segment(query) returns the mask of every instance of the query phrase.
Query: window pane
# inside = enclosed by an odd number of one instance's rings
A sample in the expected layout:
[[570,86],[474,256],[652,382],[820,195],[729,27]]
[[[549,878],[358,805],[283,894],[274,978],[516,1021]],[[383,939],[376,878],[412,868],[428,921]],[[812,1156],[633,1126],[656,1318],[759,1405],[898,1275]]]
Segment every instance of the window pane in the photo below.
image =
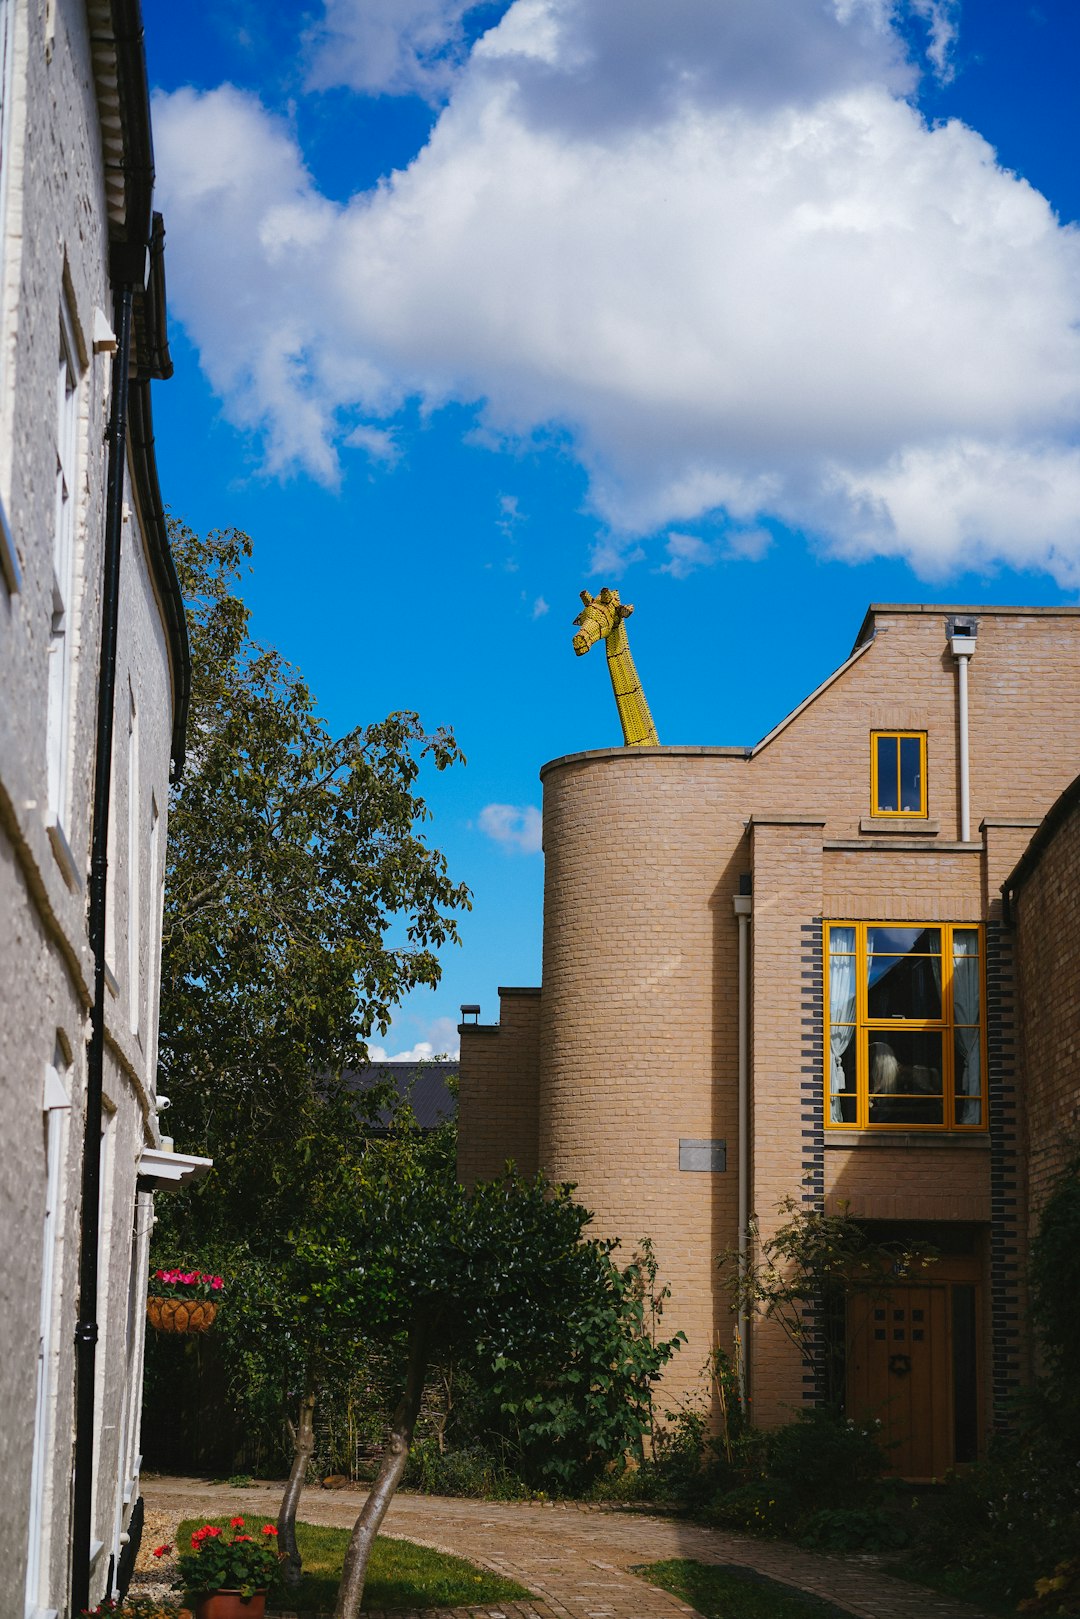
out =
[[922,739],[918,737],[902,737],[899,742],[900,762],[900,806],[903,811],[922,813]]
[[870,926],[867,931],[868,952],[895,955],[907,953],[928,954],[941,954],[941,928]]
[[943,1123],[942,1068],[942,1036],[941,1032],[898,1029],[894,1031],[870,1031],[868,1035],[868,1074],[870,1097],[870,1119],[872,1123]]
[[829,1117],[832,1124],[857,1122],[857,1061],[855,1029],[835,1026],[830,1031],[830,1083]]
[[855,950],[855,929],[851,927],[845,927],[831,926],[829,930],[829,946],[830,954],[853,954]]
[[868,959],[868,1016],[875,1019],[898,1017],[914,1019],[938,1020],[942,1019],[941,964],[938,956],[905,956],[877,955]]
[[980,1029],[959,1027],[954,1030],[955,1120],[958,1125],[978,1125],[982,1123],[981,1100],[981,1048]]
[[897,740],[895,736],[880,736],[876,738],[877,760],[877,802],[874,808],[879,811],[894,812],[898,809],[898,757]]
[[972,955],[954,956],[953,994],[954,998],[953,1016],[956,1024],[978,1024],[980,1020],[980,984],[979,957]]

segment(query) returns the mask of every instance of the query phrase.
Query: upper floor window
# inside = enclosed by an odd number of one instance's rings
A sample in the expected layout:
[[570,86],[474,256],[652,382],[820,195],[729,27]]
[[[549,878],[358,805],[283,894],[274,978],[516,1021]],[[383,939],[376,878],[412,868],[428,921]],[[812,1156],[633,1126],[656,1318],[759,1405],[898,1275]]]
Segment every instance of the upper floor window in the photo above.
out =
[[926,733],[910,731],[876,731],[871,733],[871,765],[872,811],[874,815],[916,816],[925,817],[927,812],[926,763]]
[[902,925],[856,922],[825,924],[827,1039],[825,1051],[827,1125],[863,1129],[981,1129],[985,1123],[982,928],[972,925]]
[[57,377],[55,439],[56,459],[52,588],[49,663],[47,752],[49,816],[67,831],[73,684],[75,561],[79,403],[79,373],[75,341],[66,309],[62,306]]

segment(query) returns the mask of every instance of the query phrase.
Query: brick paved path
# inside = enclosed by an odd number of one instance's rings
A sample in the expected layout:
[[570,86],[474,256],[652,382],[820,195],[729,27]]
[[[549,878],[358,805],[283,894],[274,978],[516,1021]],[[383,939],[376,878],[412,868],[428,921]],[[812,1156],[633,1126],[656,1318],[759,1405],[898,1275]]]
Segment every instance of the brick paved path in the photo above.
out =
[[[978,1610],[890,1576],[860,1559],[826,1557],[782,1543],[763,1541],[633,1511],[570,1504],[498,1503],[452,1498],[398,1494],[390,1509],[382,1531],[457,1555],[521,1582],[538,1600],[451,1612],[459,1619],[651,1619],[685,1619],[694,1612],[684,1602],[627,1572],[636,1564],[683,1556],[705,1563],[739,1565],[814,1594],[863,1619],[987,1619]],[[182,1478],[144,1476],[142,1487],[148,1513],[175,1523],[185,1516],[217,1516],[231,1509],[275,1519],[283,1486],[263,1483],[237,1488]],[[365,1495],[361,1490],[327,1491],[315,1486],[304,1491],[300,1517],[318,1524],[351,1526]]]

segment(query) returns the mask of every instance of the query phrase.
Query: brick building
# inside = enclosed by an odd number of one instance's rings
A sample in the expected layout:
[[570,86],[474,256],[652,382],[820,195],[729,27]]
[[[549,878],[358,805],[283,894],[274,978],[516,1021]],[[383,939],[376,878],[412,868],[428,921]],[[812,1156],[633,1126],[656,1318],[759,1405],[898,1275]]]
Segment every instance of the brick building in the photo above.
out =
[[[691,1394],[712,1343],[730,1347],[733,1324],[714,1256],[736,1246],[750,1210],[768,1234],[782,1197],[850,1211],[879,1231],[910,1229],[941,1252],[931,1275],[849,1315],[847,1406],[884,1417],[898,1472],[925,1479],[978,1454],[1028,1364],[1021,1330],[1025,1179],[1014,1040],[1013,933],[1003,924],[1001,888],[1080,761],[1080,610],[873,605],[846,662],[755,747],[611,748],[559,758],[544,766],[545,906],[542,989],[502,989],[499,1023],[461,1026],[460,1171],[466,1183],[496,1173],[506,1158],[576,1184],[600,1234],[652,1238],[672,1295],[665,1319],[690,1337],[667,1377],[667,1393]],[[747,1378],[757,1420],[775,1424],[820,1391],[777,1327],[758,1322],[747,1335]]]

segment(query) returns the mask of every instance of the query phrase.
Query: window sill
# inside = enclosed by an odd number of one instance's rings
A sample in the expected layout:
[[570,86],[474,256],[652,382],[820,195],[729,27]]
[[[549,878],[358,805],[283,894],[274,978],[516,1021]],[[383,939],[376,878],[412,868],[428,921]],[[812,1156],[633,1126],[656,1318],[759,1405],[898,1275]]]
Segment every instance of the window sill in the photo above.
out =
[[53,819],[47,825],[47,832],[54,856],[70,891],[76,894],[82,892],[83,884],[75,859],[59,820]]
[[873,816],[861,818],[859,825],[860,834],[890,834],[936,836],[940,833],[940,823],[936,820],[930,820],[924,817],[909,816]]
[[989,1150],[990,1140],[987,1131],[961,1131],[929,1130],[923,1131],[901,1130],[846,1130],[826,1128],[824,1134],[824,1148],[902,1147],[925,1146],[942,1149],[959,1147],[965,1150]]

